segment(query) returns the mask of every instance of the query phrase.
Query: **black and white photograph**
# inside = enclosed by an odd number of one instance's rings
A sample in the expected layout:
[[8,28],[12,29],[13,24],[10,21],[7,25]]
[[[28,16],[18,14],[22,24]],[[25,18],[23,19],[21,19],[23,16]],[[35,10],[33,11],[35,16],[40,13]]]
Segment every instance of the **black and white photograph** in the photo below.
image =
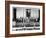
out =
[[5,16],[6,14],[5,18],[6,16],[6,21],[5,22],[6,24],[5,29],[6,27],[5,32],[5,36],[8,37],[12,37],[25,36],[29,36],[40,35],[44,35],[45,33],[45,23],[44,25],[45,21],[45,10],[44,3],[40,3],[32,2],[27,2],[13,1],[7,1],[6,4],[5,8],[6,7],[5,13],[6,12]]
[[15,4],[11,4],[10,7],[10,33],[12,34],[16,34],[29,33],[35,33],[42,32],[42,14],[43,16],[42,11],[42,6],[38,6],[28,5],[23,5]]
[[[32,8],[20,7],[15,7],[17,8],[13,7],[13,15],[12,24],[13,22],[12,27],[15,28],[20,28],[20,29],[16,29],[16,31],[29,30],[40,30],[40,28],[36,28],[35,27],[40,27],[40,9],[36,8]],[[28,28],[26,27],[30,27],[30,28]],[[32,27],[34,27],[34,28],[31,28]],[[21,27],[22,27],[23,28],[21,28]]]

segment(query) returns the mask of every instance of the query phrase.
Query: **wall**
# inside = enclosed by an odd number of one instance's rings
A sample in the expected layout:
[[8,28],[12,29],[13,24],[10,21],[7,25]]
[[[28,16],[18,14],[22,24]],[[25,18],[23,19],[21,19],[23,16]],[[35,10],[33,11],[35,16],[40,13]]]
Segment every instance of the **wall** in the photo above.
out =
[[[0,0],[0,38],[5,38],[4,36],[5,36],[5,10],[4,9],[5,9],[5,0]],[[40,35],[40,36],[24,36],[24,37],[16,37],[16,38],[46,38],[46,35]],[[30,2],[32,1],[32,2],[43,2],[46,3],[46,0],[16,0],[16,1],[26,1],[26,2],[29,1]],[[46,4],[45,4],[45,10],[46,10]],[[46,13],[45,13],[45,19],[46,19]],[[46,28],[45,28],[45,34],[46,34]],[[46,22],[46,20],[45,21]],[[45,11],[46,12],[46,11]],[[45,24],[46,25],[46,24]],[[45,27],[46,27],[46,26]],[[12,37],[11,38],[12,38]],[[14,38],[15,38],[15,37]]]

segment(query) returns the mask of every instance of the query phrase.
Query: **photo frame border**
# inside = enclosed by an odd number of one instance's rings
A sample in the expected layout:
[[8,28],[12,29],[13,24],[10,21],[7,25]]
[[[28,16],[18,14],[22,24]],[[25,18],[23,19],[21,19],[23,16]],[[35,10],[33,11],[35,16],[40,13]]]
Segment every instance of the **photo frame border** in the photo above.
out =
[[[22,2],[18,1],[5,1],[5,37],[13,37],[24,36],[28,36],[41,35],[45,35],[45,4],[43,3],[31,2],[24,2],[20,1]],[[41,33],[32,33],[20,34],[10,34],[10,29],[9,31],[10,27],[10,4],[15,4],[28,5],[36,5],[43,6],[43,12],[42,10],[43,14],[43,17],[42,15],[43,21],[42,31],[43,30]]]

